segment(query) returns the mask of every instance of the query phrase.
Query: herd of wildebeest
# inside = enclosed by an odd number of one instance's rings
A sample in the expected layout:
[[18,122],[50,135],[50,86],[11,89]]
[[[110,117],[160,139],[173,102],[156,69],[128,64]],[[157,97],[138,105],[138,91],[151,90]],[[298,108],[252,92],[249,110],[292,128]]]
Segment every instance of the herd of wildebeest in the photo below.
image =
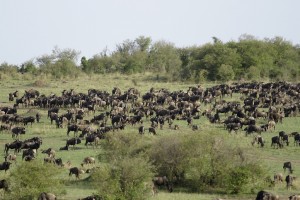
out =
[[[26,134],[26,127],[40,122],[41,116],[39,109],[48,111],[47,118],[53,126],[65,129],[68,137],[66,145],[57,150],[61,151],[73,148],[85,139],[85,146],[98,146],[100,140],[105,138],[107,132],[124,130],[127,125],[133,126],[138,125],[136,134],[143,134],[147,133],[157,135],[166,125],[169,129],[180,130],[177,120],[186,121],[187,125],[194,131],[199,131],[198,119],[205,118],[211,123],[222,124],[229,133],[244,131],[246,136],[254,133],[252,145],[257,144],[263,148],[266,144],[261,133],[270,130],[274,131],[277,123],[283,123],[284,118],[297,116],[300,110],[300,84],[296,84],[284,82],[264,83],[246,83],[222,84],[207,88],[200,86],[189,87],[186,91],[170,91],[164,88],[160,89],[151,88],[148,92],[142,93],[134,87],[122,92],[118,87],[114,87],[111,92],[94,89],[90,89],[85,93],[79,93],[72,89],[62,91],[61,95],[52,94],[46,95],[35,89],[25,90],[24,93],[17,90],[8,94],[8,99],[12,106],[2,106],[0,113],[1,127],[0,132],[9,131],[12,135],[12,142],[5,144],[5,160],[0,166],[0,170],[8,171],[12,162],[16,159],[18,152],[22,151],[22,160],[30,161],[36,158],[36,153],[42,144],[42,138],[37,136],[23,141],[19,139],[20,134]],[[293,138],[293,146],[300,146],[300,133],[296,131],[290,133],[280,130],[277,136],[271,137],[271,148],[282,148],[290,145],[290,138]],[[282,173],[274,174],[274,182],[286,182],[287,189],[291,188],[294,180],[292,164],[290,161],[283,163],[283,168],[290,171],[285,178]],[[49,148],[41,152],[48,155],[44,158],[45,162],[53,163],[59,166],[64,166],[71,163],[63,163],[62,158],[55,158],[55,149]],[[158,186],[164,185],[170,192],[174,191],[171,184],[166,176],[162,175],[153,178],[153,192],[156,193]],[[255,199],[279,199],[278,196],[265,191],[260,191]],[[31,116],[18,115],[18,109],[31,109],[32,107],[38,111]],[[78,167],[69,167],[69,175],[74,174],[77,179],[83,171]],[[95,164],[95,157],[85,157],[82,164]],[[55,195],[48,193],[42,193],[40,199],[55,199]],[[9,191],[9,186],[4,178],[0,183],[0,188]],[[300,200],[300,195],[295,194],[288,198],[294,200]],[[239,99],[232,100],[232,94],[239,94]],[[151,125],[146,128],[144,121],[149,121]],[[96,197],[91,196],[83,199],[95,199]],[[258,122],[263,120],[264,124],[259,124]]]

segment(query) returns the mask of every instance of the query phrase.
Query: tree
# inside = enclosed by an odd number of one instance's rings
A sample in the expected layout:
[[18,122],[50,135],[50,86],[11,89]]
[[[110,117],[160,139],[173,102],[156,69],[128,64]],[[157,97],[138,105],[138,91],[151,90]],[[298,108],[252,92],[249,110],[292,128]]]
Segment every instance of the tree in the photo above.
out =
[[224,64],[222,64],[218,70],[218,79],[222,81],[226,81],[233,80],[235,75],[234,71],[233,70],[232,66]]
[[149,70],[153,72],[158,72],[161,74],[167,74],[169,80],[175,80],[179,78],[180,74],[181,61],[180,58],[180,53],[172,43],[168,42],[162,40],[153,44],[150,50],[149,55],[149,61],[150,65],[149,66]]

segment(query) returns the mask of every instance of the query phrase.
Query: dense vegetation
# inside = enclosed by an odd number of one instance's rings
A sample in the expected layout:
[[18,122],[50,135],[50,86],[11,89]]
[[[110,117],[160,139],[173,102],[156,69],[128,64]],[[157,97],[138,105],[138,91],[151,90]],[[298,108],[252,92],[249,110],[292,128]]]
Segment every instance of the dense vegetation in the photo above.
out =
[[104,49],[101,53],[95,55],[91,58],[87,58],[83,55],[80,59],[80,64],[76,64],[79,58],[80,52],[70,49],[60,49],[55,47],[52,53],[48,55],[46,54],[23,63],[22,66],[15,66],[8,63],[1,63],[0,68],[1,74],[9,74],[18,71],[23,73],[40,74],[48,74],[56,78],[67,76],[75,77],[81,72],[89,74],[105,74],[117,72],[123,74],[132,74],[144,72],[150,72],[156,74],[156,80],[179,81],[190,81],[194,82],[240,80],[267,80],[271,81],[282,80],[293,81],[298,80],[300,72],[300,50],[299,45],[294,45],[281,37],[269,38],[260,40],[250,35],[242,35],[238,41],[232,41],[225,43],[215,37],[212,38],[214,42],[198,46],[178,48],[173,43],[165,41],[159,41],[153,42],[150,37],[141,36],[133,40],[127,40],[117,45],[115,50]]

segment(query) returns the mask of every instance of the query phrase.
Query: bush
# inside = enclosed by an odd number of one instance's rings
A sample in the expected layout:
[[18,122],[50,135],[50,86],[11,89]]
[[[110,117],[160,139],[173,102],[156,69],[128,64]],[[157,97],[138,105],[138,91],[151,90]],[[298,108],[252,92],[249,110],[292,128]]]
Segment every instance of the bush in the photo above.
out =
[[94,187],[102,198],[107,199],[149,199],[150,191],[149,184],[153,176],[154,169],[147,156],[144,152],[147,146],[138,135],[127,134],[108,134],[107,137],[106,143],[103,147],[105,148],[107,153],[104,159],[108,164],[103,165],[96,169],[92,175],[92,180]]
[[9,189],[11,192],[6,195],[4,199],[13,199],[11,200],[20,199],[18,200],[25,199],[36,199],[41,192],[50,192],[56,194],[61,194],[66,191],[62,191],[62,185],[59,179],[56,178],[61,171],[58,167],[52,164],[44,164],[39,161],[35,161],[28,162],[23,162],[16,167],[12,172],[8,180],[9,184]]

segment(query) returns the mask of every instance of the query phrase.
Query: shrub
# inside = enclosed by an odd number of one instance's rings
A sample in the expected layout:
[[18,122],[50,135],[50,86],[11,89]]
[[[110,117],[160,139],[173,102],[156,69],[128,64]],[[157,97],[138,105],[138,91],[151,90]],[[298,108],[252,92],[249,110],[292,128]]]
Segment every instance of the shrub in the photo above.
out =
[[60,181],[57,177],[61,171],[58,167],[52,164],[44,164],[39,161],[34,161],[28,162],[23,162],[16,167],[12,172],[8,180],[9,184],[9,189],[11,192],[6,195],[4,199],[36,199],[41,192],[50,192],[56,194],[60,194],[64,192],[62,189],[62,185]]

